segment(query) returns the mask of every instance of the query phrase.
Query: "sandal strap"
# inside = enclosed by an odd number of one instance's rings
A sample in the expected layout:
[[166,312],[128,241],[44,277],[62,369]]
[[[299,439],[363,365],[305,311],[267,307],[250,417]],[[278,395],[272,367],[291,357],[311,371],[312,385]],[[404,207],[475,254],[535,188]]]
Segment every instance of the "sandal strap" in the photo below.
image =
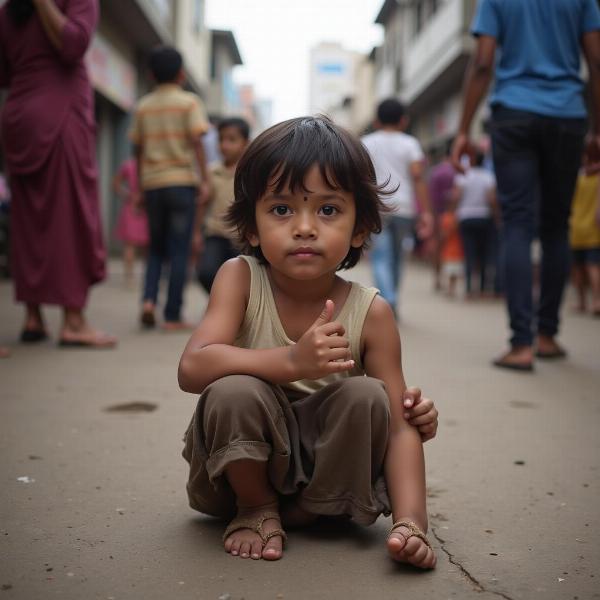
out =
[[260,536],[263,546],[273,537],[278,536],[282,537],[283,542],[287,541],[287,536],[281,528],[276,529],[266,534],[263,531],[263,525],[266,520],[270,519],[274,519],[281,522],[280,516],[278,512],[270,511],[265,511],[257,517],[252,518],[246,517],[237,517],[232,520],[227,527],[223,535],[223,542],[234,532],[241,529],[250,529]]
[[403,519],[394,523],[391,528],[389,532],[388,537],[397,529],[400,527],[403,527],[409,530],[409,536],[403,536],[407,540],[411,537],[416,537],[420,539],[430,548],[432,548],[430,543],[422,530],[418,526],[414,521],[407,519]]
[[236,517],[230,522],[225,531],[223,535],[223,542],[233,533],[238,530],[243,529],[249,529],[257,533],[256,525],[257,527],[257,520],[244,517]]
[[278,520],[281,524],[281,519],[279,513],[270,511],[265,511],[261,516],[258,521],[256,525],[256,531],[261,538],[264,547],[271,538],[275,536],[281,536],[284,543],[287,539],[287,536],[284,531],[280,528],[274,530],[266,535],[263,531],[263,525],[265,520],[272,519]]
[[282,542],[285,543],[287,540],[287,536],[283,529],[279,528],[272,531],[265,535],[261,535],[261,539],[263,540],[263,547],[265,546],[270,539],[274,537],[279,536],[282,538]]

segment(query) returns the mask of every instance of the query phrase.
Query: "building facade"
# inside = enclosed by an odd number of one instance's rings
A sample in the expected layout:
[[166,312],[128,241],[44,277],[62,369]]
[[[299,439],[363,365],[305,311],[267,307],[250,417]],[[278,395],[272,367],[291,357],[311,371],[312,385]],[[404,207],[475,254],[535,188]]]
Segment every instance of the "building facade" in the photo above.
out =
[[235,67],[243,63],[235,38],[231,31],[223,30],[211,30],[211,42],[209,88],[206,102],[209,114],[214,119],[238,114],[240,109],[240,100],[239,91],[233,80],[233,71]]
[[[469,31],[476,6],[476,0],[385,0],[376,19],[384,28],[384,42],[377,54],[375,84],[377,100],[393,95],[406,103],[411,120],[411,132],[418,137],[426,151],[438,158],[447,142],[456,133],[462,104],[462,86],[464,75],[473,47],[473,41]],[[484,135],[484,125],[488,111],[486,103],[482,103],[473,123],[472,132],[475,139]]]

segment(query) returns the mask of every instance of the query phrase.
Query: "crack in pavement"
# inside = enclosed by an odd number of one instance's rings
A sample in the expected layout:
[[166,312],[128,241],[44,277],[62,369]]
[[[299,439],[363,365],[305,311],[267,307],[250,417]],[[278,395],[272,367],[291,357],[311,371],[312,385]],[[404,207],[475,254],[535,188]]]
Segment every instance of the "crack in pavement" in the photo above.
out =
[[447,555],[450,563],[458,567],[463,576],[472,584],[476,591],[490,593],[501,597],[507,600],[514,600],[511,597],[501,592],[488,589],[479,582],[461,563],[457,561],[451,553],[445,546],[446,541],[439,536],[435,528],[431,526],[431,531],[433,535],[438,542],[442,551]]

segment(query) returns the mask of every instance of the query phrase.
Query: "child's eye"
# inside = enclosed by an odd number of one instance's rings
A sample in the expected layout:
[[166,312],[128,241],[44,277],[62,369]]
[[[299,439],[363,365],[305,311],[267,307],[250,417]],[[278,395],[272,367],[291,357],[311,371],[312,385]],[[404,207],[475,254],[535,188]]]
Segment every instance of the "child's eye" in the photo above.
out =
[[326,205],[322,207],[321,206],[320,212],[325,216],[333,216],[340,211],[334,206],[330,205]]
[[278,216],[285,216],[290,213],[290,210],[288,206],[282,205],[277,205],[272,208],[271,207],[271,212]]

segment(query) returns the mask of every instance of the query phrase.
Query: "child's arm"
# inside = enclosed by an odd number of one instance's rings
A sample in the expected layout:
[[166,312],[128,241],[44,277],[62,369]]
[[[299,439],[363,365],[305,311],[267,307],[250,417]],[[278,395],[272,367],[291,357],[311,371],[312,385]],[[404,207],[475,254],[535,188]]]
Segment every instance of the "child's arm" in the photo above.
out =
[[208,306],[204,317],[189,341],[180,360],[178,375],[179,384],[182,390],[191,393],[201,393],[207,385],[224,376],[236,374],[244,374],[254,376],[276,384],[305,379],[316,379],[335,372],[350,370],[353,366],[343,328],[340,324],[331,320],[334,309],[333,302],[327,301],[326,306],[316,321],[295,345],[266,349],[247,349],[232,346],[244,319],[250,286],[250,274],[248,265],[241,257],[226,262],[217,274],[211,292]]
[[365,348],[364,353],[365,374],[382,380],[385,384],[390,403],[391,416],[388,447],[385,462],[385,474],[393,515],[394,521],[404,518],[411,518],[426,532],[427,524],[424,456],[420,435],[416,428],[408,424],[404,418],[403,395],[406,389],[401,364],[401,350],[400,339],[392,311],[385,301],[376,296],[367,317],[363,331]]

